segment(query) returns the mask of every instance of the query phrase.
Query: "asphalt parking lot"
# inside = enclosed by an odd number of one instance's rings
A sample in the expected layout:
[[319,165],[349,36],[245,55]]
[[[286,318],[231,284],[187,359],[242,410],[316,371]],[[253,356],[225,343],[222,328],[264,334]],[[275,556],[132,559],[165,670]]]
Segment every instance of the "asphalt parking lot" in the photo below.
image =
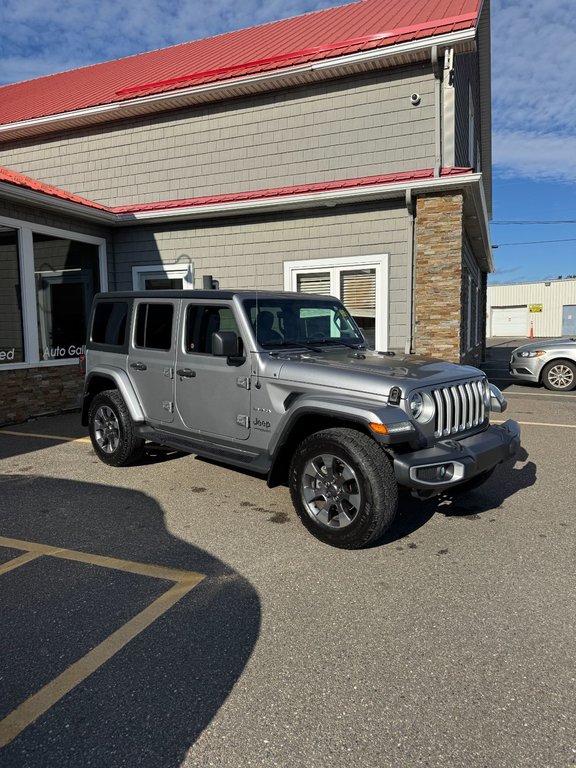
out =
[[112,469],[97,460],[75,413],[0,429],[0,766],[197,767],[243,768],[249,766],[378,768],[412,766],[565,768],[576,765],[575,604],[576,392],[559,394],[509,381],[501,364],[507,353],[503,344],[490,348],[485,369],[507,395],[509,416],[522,422],[523,449],[516,463],[501,466],[484,487],[470,494],[420,502],[405,499],[402,516],[381,544],[365,551],[343,552],[318,543],[296,520],[286,487],[268,488],[262,479],[195,458],[159,451],[134,468]]

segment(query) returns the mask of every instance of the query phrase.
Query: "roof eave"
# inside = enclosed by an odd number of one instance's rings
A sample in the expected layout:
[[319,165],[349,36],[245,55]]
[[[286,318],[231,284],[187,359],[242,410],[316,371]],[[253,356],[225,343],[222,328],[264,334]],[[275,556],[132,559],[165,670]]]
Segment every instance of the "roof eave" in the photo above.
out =
[[[456,188],[463,188],[470,191],[475,211],[482,212],[481,174],[470,173],[461,175],[436,178],[359,186],[353,188],[272,196],[260,199],[198,205],[186,205],[176,208],[170,207],[126,213],[104,210],[53,196],[39,191],[26,189],[4,182],[0,182],[0,198],[43,209],[56,210],[60,213],[111,226],[127,226],[145,223],[167,223],[176,221],[237,216],[259,213],[267,213],[310,208],[332,208],[338,205],[351,204],[396,198],[403,199],[408,189],[413,195],[445,191]],[[488,232],[487,223],[484,229]]]
[[295,209],[318,208],[331,208],[341,205],[391,199],[395,198],[404,199],[406,191],[410,190],[413,195],[445,191],[449,189],[478,187],[481,181],[481,174],[470,174],[456,176],[378,184],[318,192],[310,192],[234,202],[183,206],[179,208],[116,214],[116,223],[121,226],[127,226],[150,222],[164,223],[186,219],[200,219],[235,216],[258,213],[270,213]]
[[452,47],[461,52],[473,51],[477,29],[472,28],[382,48],[332,58],[265,73],[241,77],[217,83],[211,83],[77,110],[0,125],[0,140],[9,141],[101,123],[109,122],[231,98],[345,76],[376,69],[406,65],[428,59],[431,46]]
[[105,209],[97,208],[84,203],[68,200],[40,191],[29,189],[15,185],[9,182],[0,181],[0,200],[7,200],[45,210],[56,211],[60,214],[72,216],[102,224],[111,225],[115,224],[116,218],[114,213]]

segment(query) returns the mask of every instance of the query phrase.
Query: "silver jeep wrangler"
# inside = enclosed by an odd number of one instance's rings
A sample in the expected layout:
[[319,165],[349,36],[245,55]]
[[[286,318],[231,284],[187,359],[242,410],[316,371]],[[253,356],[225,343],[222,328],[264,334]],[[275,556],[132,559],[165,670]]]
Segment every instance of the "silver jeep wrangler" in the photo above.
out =
[[103,462],[117,467],[133,463],[142,455],[147,441],[265,474],[270,484],[287,480],[297,515],[312,534],[322,541],[340,548],[360,548],[380,538],[396,516],[399,485],[424,498],[452,488],[467,490],[487,480],[496,465],[516,455],[520,442],[519,424],[511,420],[499,425],[489,424],[490,411],[503,412],[507,403],[479,369],[428,359],[370,350],[349,312],[336,298],[293,293],[209,290],[111,293],[96,295],[92,309],[86,352],[82,423],[88,425],[94,450]]

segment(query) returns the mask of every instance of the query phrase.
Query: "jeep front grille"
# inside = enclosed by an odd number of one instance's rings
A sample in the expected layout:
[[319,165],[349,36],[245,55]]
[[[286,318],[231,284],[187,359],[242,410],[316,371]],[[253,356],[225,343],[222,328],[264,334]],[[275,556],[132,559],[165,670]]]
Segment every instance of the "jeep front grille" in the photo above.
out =
[[445,437],[466,431],[483,423],[486,417],[486,411],[484,403],[485,379],[478,379],[462,384],[439,388],[432,391],[432,396],[436,405],[434,437]]

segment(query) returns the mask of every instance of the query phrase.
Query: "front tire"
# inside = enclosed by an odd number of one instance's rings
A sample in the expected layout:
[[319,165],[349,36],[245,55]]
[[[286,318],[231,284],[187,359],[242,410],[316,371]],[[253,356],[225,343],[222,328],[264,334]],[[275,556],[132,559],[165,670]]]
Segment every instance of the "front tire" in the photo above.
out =
[[553,391],[570,391],[576,387],[576,366],[569,361],[561,360],[551,362],[545,366],[542,376],[542,380],[546,388]]
[[94,450],[101,461],[109,465],[118,467],[133,464],[141,458],[144,451],[144,440],[136,436],[133,423],[128,410],[120,394],[115,390],[108,390],[100,393],[94,397],[89,409],[89,433]]
[[289,483],[292,500],[297,513],[305,527],[320,541],[339,548],[358,549],[378,540],[395,519],[398,503],[398,488],[391,464],[384,452],[368,435],[350,428],[335,428],[321,431],[306,438],[297,449],[290,466]]

